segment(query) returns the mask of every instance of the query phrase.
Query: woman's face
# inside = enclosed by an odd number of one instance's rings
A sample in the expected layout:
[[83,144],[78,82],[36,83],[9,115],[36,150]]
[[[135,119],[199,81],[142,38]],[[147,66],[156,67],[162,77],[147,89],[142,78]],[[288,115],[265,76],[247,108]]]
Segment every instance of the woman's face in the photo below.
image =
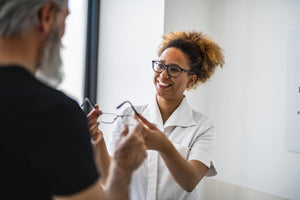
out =
[[[162,98],[166,100],[181,100],[183,96],[185,89],[195,81],[195,75],[190,75],[190,74],[186,72],[182,72],[179,77],[175,78],[169,76],[166,69],[161,73],[154,73],[154,79],[153,79],[156,90],[156,94],[158,95],[158,98]],[[190,70],[190,68],[188,64],[188,57],[180,50],[178,48],[170,47],[163,51],[158,60],[163,63],[167,65],[177,65],[184,69],[189,70]]]

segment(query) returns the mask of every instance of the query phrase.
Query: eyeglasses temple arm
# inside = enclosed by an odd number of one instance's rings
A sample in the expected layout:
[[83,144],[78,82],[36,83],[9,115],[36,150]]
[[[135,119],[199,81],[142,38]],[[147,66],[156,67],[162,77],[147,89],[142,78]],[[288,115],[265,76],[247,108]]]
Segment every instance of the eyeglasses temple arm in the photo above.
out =
[[137,116],[139,116],[138,112],[136,110],[130,101],[126,100],[128,101],[125,101],[118,106],[117,105],[117,109],[118,109],[124,105],[126,103],[128,103],[132,106],[131,107]]
[[88,102],[88,103],[91,107],[95,108],[95,105],[92,103],[91,102],[89,99],[90,98],[85,97],[84,100],[84,101],[81,106],[84,106],[84,103],[87,102]]

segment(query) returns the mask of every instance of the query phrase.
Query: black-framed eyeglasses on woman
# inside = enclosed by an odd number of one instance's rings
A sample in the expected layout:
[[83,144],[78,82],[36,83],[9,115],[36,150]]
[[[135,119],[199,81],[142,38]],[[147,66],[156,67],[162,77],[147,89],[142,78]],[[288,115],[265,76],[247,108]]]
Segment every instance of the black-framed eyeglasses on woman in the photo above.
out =
[[155,60],[153,60],[152,63],[152,69],[157,73],[161,73],[165,70],[167,70],[168,75],[171,77],[176,78],[180,76],[182,72],[183,71],[191,74],[195,74],[194,72],[187,70],[183,69],[179,66],[174,64],[170,65],[167,65],[159,61]]

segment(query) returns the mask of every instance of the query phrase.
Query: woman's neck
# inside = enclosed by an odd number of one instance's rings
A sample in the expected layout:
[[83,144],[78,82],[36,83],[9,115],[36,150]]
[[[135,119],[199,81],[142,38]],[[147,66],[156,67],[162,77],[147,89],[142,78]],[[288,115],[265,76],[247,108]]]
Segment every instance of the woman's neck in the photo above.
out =
[[158,106],[159,107],[163,122],[164,125],[165,123],[172,114],[176,109],[182,101],[184,97],[183,95],[182,98],[173,100],[174,99],[170,100],[162,98],[157,95],[156,98]]

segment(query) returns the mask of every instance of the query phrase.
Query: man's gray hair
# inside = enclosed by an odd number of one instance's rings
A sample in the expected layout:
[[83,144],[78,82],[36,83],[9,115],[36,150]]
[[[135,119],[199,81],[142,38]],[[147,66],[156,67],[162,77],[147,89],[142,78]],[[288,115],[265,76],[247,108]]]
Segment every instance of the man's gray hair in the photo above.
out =
[[37,26],[39,22],[39,12],[45,3],[50,2],[54,3],[58,11],[62,10],[66,4],[68,0],[0,0],[0,37],[8,37],[14,35],[24,35],[35,26]]

